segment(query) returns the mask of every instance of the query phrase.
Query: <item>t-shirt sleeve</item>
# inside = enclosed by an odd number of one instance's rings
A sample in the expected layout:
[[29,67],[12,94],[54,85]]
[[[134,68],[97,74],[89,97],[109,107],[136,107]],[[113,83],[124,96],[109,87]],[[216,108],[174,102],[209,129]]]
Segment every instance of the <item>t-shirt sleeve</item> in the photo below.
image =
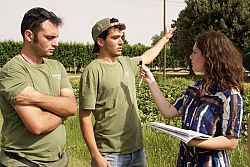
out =
[[142,58],[140,57],[136,57],[128,58],[130,57],[125,57],[127,60],[132,69],[132,70],[136,76],[137,74],[138,76],[140,68],[139,67],[138,65],[141,60],[142,62]]
[[59,62],[59,65],[61,73],[61,89],[66,88],[72,89],[72,87],[70,83],[68,75],[65,68],[62,63]]
[[14,106],[15,102],[15,99],[16,95],[17,95],[28,86],[32,86],[32,82],[29,79],[28,75],[22,67],[18,65],[13,65],[2,69],[0,73],[0,93],[4,96],[5,96],[8,101]]
[[81,76],[79,87],[79,109],[81,110],[83,109],[94,110],[95,108],[97,93],[97,80],[98,82],[97,74],[95,74],[94,70],[92,70],[88,68],[86,68],[83,72]]
[[240,137],[240,132],[242,124],[243,106],[243,101],[241,96],[239,92],[238,94],[234,94],[229,97],[224,103],[223,108],[222,120],[223,130],[222,132],[224,136],[232,136],[238,138]]

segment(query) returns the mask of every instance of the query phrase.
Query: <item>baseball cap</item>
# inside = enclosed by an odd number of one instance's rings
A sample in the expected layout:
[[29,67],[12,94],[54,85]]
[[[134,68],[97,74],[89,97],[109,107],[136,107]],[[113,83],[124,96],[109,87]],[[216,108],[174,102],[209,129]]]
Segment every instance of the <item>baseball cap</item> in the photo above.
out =
[[120,26],[122,30],[125,30],[126,28],[125,24],[119,22],[119,20],[114,18],[105,18],[101,20],[100,20],[97,22],[96,23],[92,28],[92,37],[94,41],[95,42],[93,51],[91,52],[95,53],[99,52],[98,51],[99,46],[98,45],[96,42],[97,38],[106,30],[111,27],[118,26]]

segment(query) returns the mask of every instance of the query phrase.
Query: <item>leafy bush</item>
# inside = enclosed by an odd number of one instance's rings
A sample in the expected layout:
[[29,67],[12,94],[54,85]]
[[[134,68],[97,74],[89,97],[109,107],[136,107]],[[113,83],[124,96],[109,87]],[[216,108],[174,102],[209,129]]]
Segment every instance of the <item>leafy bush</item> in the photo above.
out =
[[[177,118],[173,120],[167,120],[162,117],[153,101],[150,91],[147,85],[142,83],[141,87],[137,86],[137,99],[138,105],[140,112],[141,119],[143,124],[153,121],[157,121],[164,122],[168,124],[175,125],[180,127],[180,118]],[[198,76],[167,76],[165,80],[163,79],[162,75],[158,75],[154,74],[156,75],[156,80],[161,90],[168,101],[172,103],[175,99],[181,95],[190,84],[201,77],[202,76],[196,75]],[[250,111],[250,85],[248,80],[246,80],[245,89],[243,97],[244,103],[244,108],[242,126],[242,134],[245,138],[247,135],[247,128],[248,118]]]
[[[61,42],[56,50],[52,58],[58,60],[69,70],[70,72],[72,67],[76,68],[76,72],[78,72],[88,64],[94,59],[96,58],[96,54],[92,54],[93,44],[85,43],[87,44],[72,42],[65,42],[63,43]],[[22,42],[8,41],[0,41],[0,67],[2,67],[6,62],[19,53],[22,47]],[[140,44],[131,45],[125,44],[124,43],[123,50],[123,55],[126,56],[132,57],[137,56],[139,56],[145,52],[145,51],[150,48],[144,45]],[[168,49],[167,55],[169,59],[168,58],[167,65],[169,67],[179,67],[180,64],[178,58],[177,60],[175,56],[171,56],[170,52]],[[163,66],[162,61],[163,63],[162,58],[164,56],[158,56],[154,62],[153,62],[152,66],[156,66],[161,67]],[[164,53],[159,53],[162,54]]]

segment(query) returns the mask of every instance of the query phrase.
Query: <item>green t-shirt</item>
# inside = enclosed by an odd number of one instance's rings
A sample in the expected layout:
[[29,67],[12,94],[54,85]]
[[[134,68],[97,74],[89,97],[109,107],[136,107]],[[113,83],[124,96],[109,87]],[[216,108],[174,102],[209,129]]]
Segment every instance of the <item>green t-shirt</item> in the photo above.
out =
[[44,64],[34,65],[30,64],[24,61],[18,56],[17,56],[12,59],[1,69],[0,76],[0,106],[3,118],[2,135],[0,161],[8,164],[8,166],[12,166],[15,162],[7,157],[4,153],[4,151],[19,153],[19,155],[35,162],[45,162],[58,160],[60,155],[64,150],[66,139],[65,127],[63,123],[51,132],[38,135],[34,135],[28,131],[17,113],[14,109],[15,103],[15,98],[23,89],[29,85],[33,87],[37,90],[43,93],[56,96],[59,96],[62,88],[71,88],[71,86],[65,69],[61,63],[55,60],[43,58]]
[[135,77],[139,71],[138,63],[142,59],[139,57],[130,58],[122,56],[118,56],[114,65],[102,63],[97,59],[92,61],[85,69],[81,77],[80,83],[79,100],[80,109],[85,109],[92,110],[95,118],[94,132],[97,145],[99,149],[103,154],[108,153],[127,154],[143,147],[143,141],[141,125],[139,116],[136,96]]

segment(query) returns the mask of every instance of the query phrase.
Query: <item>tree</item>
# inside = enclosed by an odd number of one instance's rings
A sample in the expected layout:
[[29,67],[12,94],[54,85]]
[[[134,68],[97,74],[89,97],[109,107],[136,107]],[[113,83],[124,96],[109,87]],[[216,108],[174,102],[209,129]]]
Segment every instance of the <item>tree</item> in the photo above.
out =
[[246,70],[250,71],[250,52],[246,54],[245,53],[243,60],[243,64]]
[[195,36],[204,31],[211,29],[220,31],[226,34],[234,43],[239,49],[242,53],[246,53],[250,51],[250,0],[186,0],[187,6],[179,15],[179,17],[176,22],[177,29],[174,35],[171,39],[171,51],[181,59],[189,62],[188,58],[191,53],[194,42]]
[[128,44],[128,42],[125,37],[125,31],[124,34],[122,37],[123,42],[124,44]]
[[160,40],[163,35],[163,30],[162,32],[161,30],[160,35],[156,34],[151,38],[152,42],[151,41],[151,46],[153,46]]

